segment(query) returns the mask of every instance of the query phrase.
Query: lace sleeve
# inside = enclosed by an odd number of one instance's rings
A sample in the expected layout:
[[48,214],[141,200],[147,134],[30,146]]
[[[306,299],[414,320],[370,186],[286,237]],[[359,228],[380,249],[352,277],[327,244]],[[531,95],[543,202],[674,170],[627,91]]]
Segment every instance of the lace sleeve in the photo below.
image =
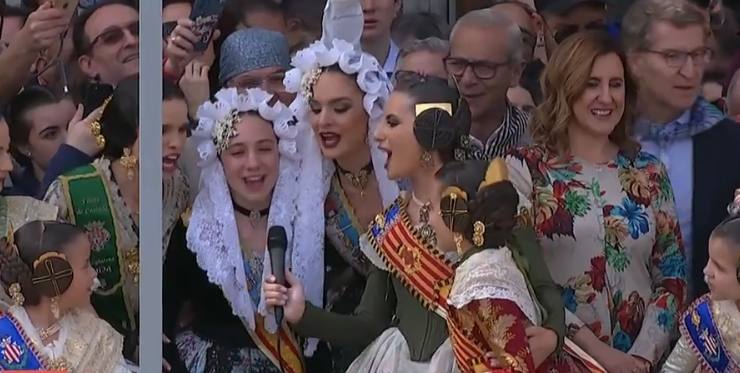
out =
[[70,215],[69,213],[63,185],[59,178],[51,184],[46,193],[43,200],[45,202],[58,207],[58,218],[63,221],[68,222],[70,221]]

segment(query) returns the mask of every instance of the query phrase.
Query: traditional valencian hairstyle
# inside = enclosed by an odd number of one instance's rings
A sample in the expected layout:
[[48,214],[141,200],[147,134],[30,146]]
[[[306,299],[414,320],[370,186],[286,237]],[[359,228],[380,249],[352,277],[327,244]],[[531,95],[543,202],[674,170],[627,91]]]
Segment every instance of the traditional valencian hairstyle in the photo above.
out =
[[465,148],[470,145],[469,133],[471,118],[471,113],[466,101],[462,99],[458,91],[449,84],[447,80],[435,77],[417,75],[405,79],[399,80],[394,88],[394,92],[401,92],[407,94],[414,102],[414,112],[416,117],[414,121],[414,134],[417,141],[425,151],[438,153],[443,163],[466,158]]
[[[288,239],[286,257],[289,262],[285,265],[301,278],[313,276],[312,270],[323,273],[323,262],[310,261],[312,257],[321,255],[323,248],[323,209],[317,204],[306,210],[297,210],[298,189],[321,184],[321,173],[303,172],[302,147],[303,139],[311,137],[306,123],[295,120],[292,112],[272,95],[260,89],[249,89],[242,95],[235,88],[227,88],[217,92],[214,102],[206,102],[198,110],[199,123],[193,134],[200,160],[201,176],[201,187],[195,199],[187,234],[187,247],[195,253],[199,266],[207,272],[209,280],[220,287],[235,313],[246,326],[255,329],[254,312],[266,315],[271,311],[265,307],[263,294],[257,306],[247,294],[246,277],[232,200],[220,156],[228,148],[230,140],[237,135],[237,125],[244,114],[256,115],[271,124],[278,140],[279,164],[278,179],[274,188],[268,216],[268,226],[278,225],[285,228]],[[303,223],[302,228],[311,232],[313,236],[305,237],[292,229],[299,220]],[[270,273],[269,253],[265,250],[264,270],[260,284]],[[274,332],[277,327],[272,317],[266,317],[265,321],[267,329]],[[315,188],[305,194],[320,193],[321,188]],[[317,292],[312,287],[307,286],[307,294]],[[324,201],[320,195],[311,200]]]
[[633,120],[633,110],[637,95],[637,86],[628,71],[627,59],[620,46],[608,33],[601,31],[585,31],[568,38],[558,46],[542,74],[541,85],[544,101],[537,108],[532,118],[530,126],[531,136],[535,143],[543,145],[550,151],[563,155],[569,150],[568,137],[568,128],[576,119],[572,109],[574,103],[586,89],[592,68],[597,58],[611,54],[618,56],[624,69],[625,89],[625,99],[623,116],[608,138],[623,151],[632,156],[636,155],[639,150],[639,144],[629,136]]
[[462,239],[472,242],[476,247],[487,248],[497,248],[504,245],[511,237],[511,233],[517,222],[516,217],[519,197],[508,177],[507,167],[502,158],[496,158],[491,162],[472,160],[445,164],[438,174],[444,188],[440,205],[441,216],[445,224],[455,235],[455,240],[459,252]]
[[0,279],[16,305],[38,305],[43,297],[50,298],[55,298],[60,296],[68,290],[73,280],[74,275],[63,249],[76,238],[85,234],[84,230],[74,225],[60,222],[46,221],[32,221],[20,227],[15,233],[9,232],[6,239],[6,243],[0,248]]

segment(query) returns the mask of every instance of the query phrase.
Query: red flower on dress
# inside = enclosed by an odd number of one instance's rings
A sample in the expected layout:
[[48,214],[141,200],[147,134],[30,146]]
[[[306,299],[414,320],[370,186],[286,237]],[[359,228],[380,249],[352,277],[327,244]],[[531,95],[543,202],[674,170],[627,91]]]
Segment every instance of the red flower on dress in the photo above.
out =
[[641,328],[644,317],[645,310],[645,306],[644,302],[640,296],[635,290],[629,296],[627,300],[623,301],[619,306],[617,310],[617,318],[621,329],[633,339],[638,335]]
[[591,259],[591,270],[585,273],[590,277],[592,286],[594,290],[598,292],[602,292],[606,285],[606,258],[603,256],[599,256]]

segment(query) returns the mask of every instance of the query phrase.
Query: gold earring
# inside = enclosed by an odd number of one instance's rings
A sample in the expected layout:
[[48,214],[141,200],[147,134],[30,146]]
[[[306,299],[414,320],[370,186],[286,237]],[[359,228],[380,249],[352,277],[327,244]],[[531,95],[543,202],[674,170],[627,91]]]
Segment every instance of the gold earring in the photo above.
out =
[[482,247],[484,243],[485,225],[480,221],[476,221],[473,226],[474,230],[473,235],[473,241],[474,245],[478,247]]
[[421,155],[421,159],[422,167],[428,168],[432,166],[433,165],[433,161],[432,156],[430,152],[425,150]]
[[60,312],[58,302],[58,297],[55,297],[51,298],[51,303],[50,305],[51,311],[55,319],[59,319]]
[[127,178],[132,181],[134,177],[134,171],[137,167],[138,161],[137,157],[131,153],[131,148],[123,148],[124,155],[120,159],[121,164],[127,171]]
[[453,237],[455,243],[456,249],[459,255],[462,255],[463,253],[462,243],[463,239],[461,234],[459,233],[455,233],[454,232]]
[[21,287],[19,283],[14,283],[10,285],[9,290],[9,295],[10,295],[12,300],[13,300],[14,305],[18,306],[22,306],[25,302],[25,298],[22,293],[21,291]]

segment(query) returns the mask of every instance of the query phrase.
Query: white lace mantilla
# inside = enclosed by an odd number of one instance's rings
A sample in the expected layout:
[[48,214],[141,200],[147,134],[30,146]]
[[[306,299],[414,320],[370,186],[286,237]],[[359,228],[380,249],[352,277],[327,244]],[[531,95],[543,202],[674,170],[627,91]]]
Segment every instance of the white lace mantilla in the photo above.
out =
[[[235,88],[219,90],[215,102],[206,102],[198,110],[199,124],[193,134],[198,150],[201,170],[201,187],[195,199],[187,235],[188,248],[196,254],[198,264],[207,273],[209,281],[221,287],[223,294],[230,304],[234,314],[241,318],[245,325],[253,330],[255,326],[255,310],[266,316],[268,312],[264,306],[258,307],[253,304],[248,294],[244,264],[240,246],[238,229],[229,189],[222,165],[217,154],[217,146],[214,140],[214,129],[236,109],[239,113],[255,112],[272,124],[279,143],[280,162],[278,179],[273,192],[267,226],[279,225],[285,228],[288,239],[287,259],[296,251],[309,256],[322,250],[322,246],[311,247],[307,244],[296,247],[293,237],[293,226],[296,215],[296,200],[298,195],[300,168],[300,159],[297,142],[301,127],[294,120],[291,112],[283,103],[269,104],[273,96],[260,89],[250,89],[244,94],[239,94]],[[265,247],[263,277],[270,272],[269,254]],[[273,317],[266,317],[268,330],[277,330]],[[265,303],[262,296],[260,303]]]
[[472,301],[490,298],[505,299],[513,301],[523,312],[534,325],[541,325],[541,316],[538,308],[533,300],[524,277],[514,261],[510,251],[506,246],[496,249],[487,249],[472,255],[457,268],[452,288],[447,303],[459,309]]
[[[384,167],[387,155],[378,148],[378,144],[373,135],[377,129],[383,114],[383,107],[390,93],[391,86],[387,76],[380,65],[374,57],[370,55],[357,50],[349,42],[339,39],[328,41],[322,39],[297,53],[292,60],[293,69],[287,72],[284,81],[287,92],[298,93],[293,106],[298,118],[302,121],[308,121],[308,99],[302,87],[306,86],[306,81],[319,69],[337,65],[346,75],[356,75],[356,82],[364,94],[363,101],[363,107],[369,116],[368,131],[368,140],[374,169],[384,206],[388,205],[394,201],[398,195],[399,191],[398,185],[389,179]],[[330,178],[334,171],[334,165],[330,160],[324,160],[324,171],[325,177]]]

